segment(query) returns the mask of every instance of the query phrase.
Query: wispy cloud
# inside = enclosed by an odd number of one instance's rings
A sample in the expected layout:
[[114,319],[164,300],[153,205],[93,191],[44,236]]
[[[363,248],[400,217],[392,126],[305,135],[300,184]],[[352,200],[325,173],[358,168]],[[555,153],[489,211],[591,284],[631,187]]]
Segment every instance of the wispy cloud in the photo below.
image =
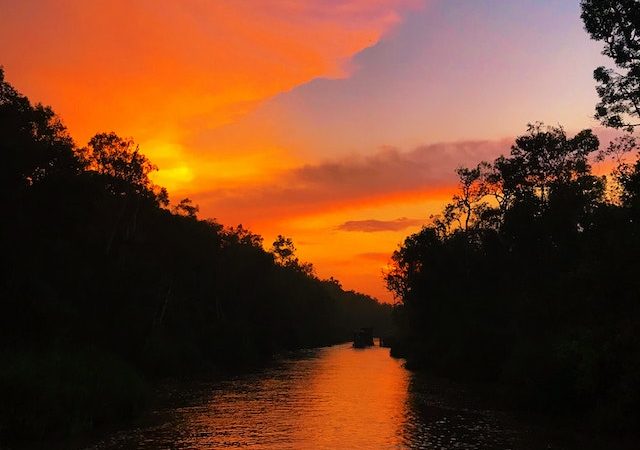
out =
[[360,253],[354,256],[360,259],[368,261],[381,262],[385,262],[389,261],[390,257],[390,252],[366,252],[364,253]]
[[393,231],[399,231],[411,227],[422,225],[425,221],[422,219],[411,219],[404,217],[393,220],[377,220],[373,219],[352,221],[345,222],[337,227],[337,230],[353,232],[370,232]]
[[491,141],[468,141],[425,145],[406,152],[393,147],[385,147],[368,156],[358,156],[315,164],[307,164],[285,172],[276,180],[232,188],[213,190],[200,193],[197,198],[205,213],[225,220],[229,216],[232,222],[235,217],[249,218],[269,216],[281,217],[302,215],[365,202],[373,199],[396,198],[412,193],[441,190],[454,185],[456,181],[454,169],[461,165],[476,165],[480,160],[492,159],[500,154],[508,152],[512,139]]

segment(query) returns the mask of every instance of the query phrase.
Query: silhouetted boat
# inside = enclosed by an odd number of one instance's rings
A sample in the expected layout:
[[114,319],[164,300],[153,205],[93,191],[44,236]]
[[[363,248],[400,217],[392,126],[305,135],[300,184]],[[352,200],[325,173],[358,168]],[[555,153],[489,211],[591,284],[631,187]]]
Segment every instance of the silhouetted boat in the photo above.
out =
[[374,345],[373,334],[373,328],[365,327],[354,333],[353,344],[353,348],[363,348]]

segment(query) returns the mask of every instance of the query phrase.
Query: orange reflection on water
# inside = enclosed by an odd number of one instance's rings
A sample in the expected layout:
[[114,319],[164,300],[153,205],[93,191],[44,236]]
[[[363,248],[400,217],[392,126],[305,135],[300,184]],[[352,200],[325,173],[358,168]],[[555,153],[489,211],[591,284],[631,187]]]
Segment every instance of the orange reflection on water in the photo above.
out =
[[97,445],[93,449],[212,449],[233,448],[256,449],[365,449],[406,448],[402,443],[406,414],[409,374],[402,366],[401,361],[390,358],[387,349],[376,347],[363,350],[352,349],[349,343],[337,346],[297,353],[289,359],[282,359],[273,366],[254,374],[246,374],[226,379],[204,387],[193,386],[194,391],[200,392],[195,398],[179,399],[179,403],[188,402],[192,405],[174,408],[168,413],[158,412],[160,425],[142,428],[111,437]]
[[387,350],[376,347],[367,349],[346,351],[339,347],[325,350],[323,357],[317,360],[313,375],[309,380],[300,380],[299,388],[312,402],[298,410],[296,431],[293,437],[299,448],[371,448],[372,442],[379,448],[397,448],[401,445],[402,427],[405,417],[408,377],[408,372],[402,368],[400,361],[389,358]]
[[483,402],[478,403],[472,394],[462,386],[407,371],[401,361],[390,358],[388,350],[377,347],[357,350],[346,344],[332,347],[298,352],[256,372],[204,383],[191,383],[172,389],[175,405],[159,409],[150,422],[135,429],[113,434],[90,448],[92,450],[121,449],[219,449],[232,448],[277,450],[294,449],[403,449],[408,448],[478,450],[483,449],[512,449],[535,450],[542,448],[567,448],[550,445],[550,439],[543,433],[534,433],[518,424],[509,415],[491,409]]

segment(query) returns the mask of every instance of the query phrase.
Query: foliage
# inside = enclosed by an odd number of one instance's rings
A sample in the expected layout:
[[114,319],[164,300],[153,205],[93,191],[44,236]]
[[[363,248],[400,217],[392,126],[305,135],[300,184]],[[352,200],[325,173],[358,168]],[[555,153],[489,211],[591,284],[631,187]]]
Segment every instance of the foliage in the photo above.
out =
[[193,204],[192,200],[188,198],[183,198],[173,209],[174,214],[182,215],[193,218],[196,218],[199,211],[199,206]]
[[604,42],[603,54],[613,59],[617,70],[600,66],[594,72],[594,78],[598,82],[597,91],[601,101],[596,107],[596,117],[609,127],[632,129],[640,124],[634,122],[640,115],[640,7],[638,0],[581,0],[582,17],[586,29],[593,39]]
[[296,248],[291,238],[288,238],[281,235],[278,235],[272,246],[271,251],[277,264],[299,271],[313,277],[314,275],[314,269],[312,264],[307,262],[301,262],[295,254]]
[[75,434],[105,423],[132,419],[145,405],[149,396],[148,388],[138,373],[130,366],[113,356],[87,349],[80,351],[58,351],[54,349],[46,352],[6,352],[1,355],[3,363],[0,369],[0,419],[0,434],[23,439],[63,438],[67,433]]
[[0,137],[0,150],[4,160],[0,167],[0,199],[4,201],[15,193],[35,184],[51,176],[75,173],[82,168],[82,162],[75,157],[73,150],[73,142],[59,119],[50,108],[39,104],[32,106],[27,98],[20,94],[4,80],[4,70],[0,66]]

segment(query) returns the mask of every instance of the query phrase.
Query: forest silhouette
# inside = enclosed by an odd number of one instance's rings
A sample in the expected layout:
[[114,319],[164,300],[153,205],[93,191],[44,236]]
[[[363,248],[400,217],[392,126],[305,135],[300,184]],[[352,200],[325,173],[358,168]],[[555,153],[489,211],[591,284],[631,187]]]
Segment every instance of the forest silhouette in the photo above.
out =
[[[640,6],[636,0],[585,0],[581,3],[583,21],[592,38],[606,43],[603,53],[613,59],[617,69],[598,67],[594,73],[600,99],[595,116],[607,126],[620,130],[619,136],[604,148],[591,130],[584,130],[571,137],[561,126],[547,127],[540,123],[530,124],[525,134],[517,138],[509,154],[471,168],[458,168],[459,190],[440,215],[433,217],[431,225],[408,237],[393,255],[393,267],[386,275],[387,285],[399,300],[395,315],[401,334],[392,352],[407,358],[408,366],[428,369],[459,379],[498,383],[518,405],[551,416],[562,414],[587,420],[590,425],[612,430],[637,431],[640,420],[640,300],[640,155],[634,131],[640,120]],[[594,160],[613,169],[601,177],[591,170]]]
[[152,381],[166,376],[181,377],[236,368],[265,361],[280,351],[327,345],[348,340],[354,330],[368,324],[382,331],[390,326],[391,308],[365,295],[343,289],[337,279],[318,279],[311,264],[298,260],[292,240],[280,235],[269,251],[263,249],[263,238],[241,226],[225,228],[215,221],[197,219],[198,207],[187,198],[171,207],[166,189],[153,184],[148,176],[156,169],[134,142],[111,133],[96,134],[83,148],[76,145],[50,106],[33,105],[7,82],[0,68],[0,150],[4,160],[0,168],[0,194],[4,212],[1,223],[0,328],[0,437],[33,439],[77,433],[105,423],[132,418],[148,400]]

